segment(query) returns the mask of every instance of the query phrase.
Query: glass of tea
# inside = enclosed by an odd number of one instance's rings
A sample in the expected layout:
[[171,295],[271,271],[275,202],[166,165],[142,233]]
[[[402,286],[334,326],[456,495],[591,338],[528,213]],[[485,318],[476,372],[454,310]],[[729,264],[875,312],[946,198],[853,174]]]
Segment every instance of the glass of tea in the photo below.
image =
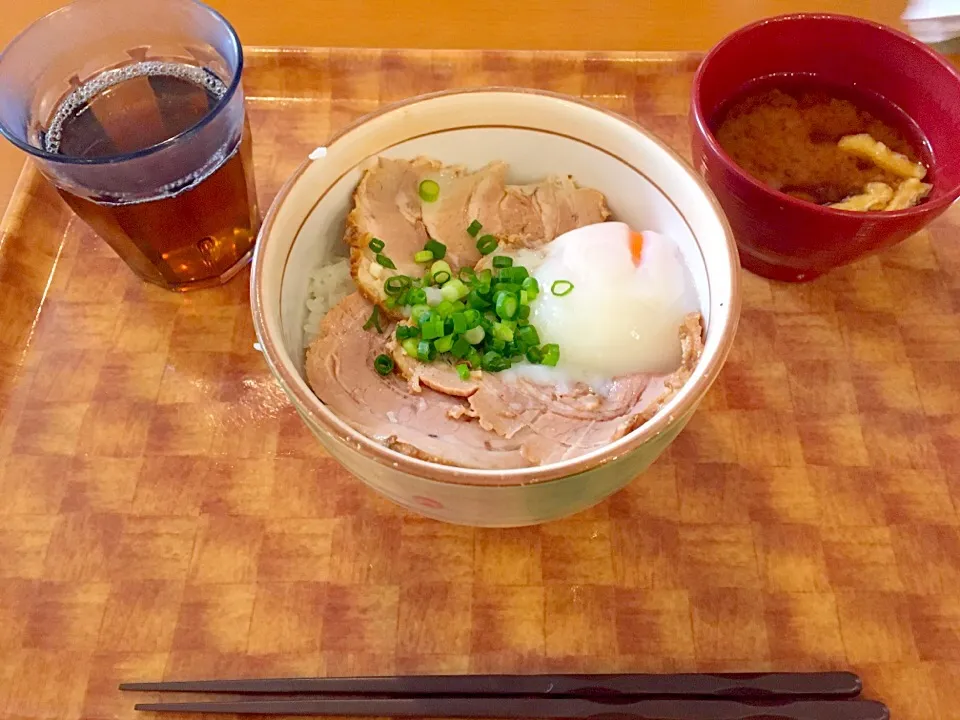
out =
[[253,175],[251,133],[246,119],[241,81],[243,54],[237,33],[219,13],[195,0],[79,0],[33,23],[0,54],[0,133],[29,154],[75,212],[108,242],[133,271],[144,280],[172,290],[188,290],[225,283],[250,260],[260,220]]

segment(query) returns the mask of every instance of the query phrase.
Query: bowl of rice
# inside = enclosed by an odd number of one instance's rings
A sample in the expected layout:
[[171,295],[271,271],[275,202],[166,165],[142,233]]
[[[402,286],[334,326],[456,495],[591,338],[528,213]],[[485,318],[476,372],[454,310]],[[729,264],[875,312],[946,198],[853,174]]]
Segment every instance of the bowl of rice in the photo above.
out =
[[[679,434],[718,375],[732,343],[739,313],[739,267],[735,246],[725,219],[709,189],[690,167],[655,136],[627,119],[574,98],[525,89],[491,88],[437,93],[386,107],[340,132],[306,159],[282,188],[265,218],[254,255],[251,283],[252,319],[265,360],[303,421],[329,454],[366,485],[407,509],[441,521],[476,526],[499,527],[530,525],[566,516],[595,505],[642,474]],[[497,159],[509,163],[510,182],[530,182],[534,179],[564,174],[604,193],[615,218],[635,227],[673,233],[694,280],[704,326],[702,354],[690,377],[671,400],[643,424],[607,446],[569,459],[524,467],[464,467],[432,461],[400,450],[361,432],[316,396],[307,377],[306,348],[313,342],[327,313],[355,290],[344,232],[356,189],[366,169],[380,158],[428,157],[474,169]]]

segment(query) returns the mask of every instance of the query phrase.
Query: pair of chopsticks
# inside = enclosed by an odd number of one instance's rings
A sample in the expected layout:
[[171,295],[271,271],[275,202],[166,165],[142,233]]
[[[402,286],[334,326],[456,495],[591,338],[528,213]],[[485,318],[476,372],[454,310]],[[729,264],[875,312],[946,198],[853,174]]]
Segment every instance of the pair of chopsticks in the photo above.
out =
[[142,711],[320,716],[488,718],[587,718],[598,720],[889,720],[889,710],[882,703],[858,699],[862,686],[859,676],[845,672],[818,673],[571,675],[510,676],[506,675],[421,676],[346,678],[310,678],[188,681],[120,684],[120,690],[133,691],[224,695],[232,697],[217,700],[144,703],[134,706]]

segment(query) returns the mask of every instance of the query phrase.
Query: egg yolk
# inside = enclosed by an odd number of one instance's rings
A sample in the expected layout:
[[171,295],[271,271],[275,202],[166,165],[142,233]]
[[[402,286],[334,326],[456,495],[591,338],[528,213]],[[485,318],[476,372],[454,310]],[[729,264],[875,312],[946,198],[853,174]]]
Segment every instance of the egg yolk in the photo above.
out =
[[643,245],[643,237],[642,233],[630,230],[629,244],[634,266],[639,266],[641,260]]

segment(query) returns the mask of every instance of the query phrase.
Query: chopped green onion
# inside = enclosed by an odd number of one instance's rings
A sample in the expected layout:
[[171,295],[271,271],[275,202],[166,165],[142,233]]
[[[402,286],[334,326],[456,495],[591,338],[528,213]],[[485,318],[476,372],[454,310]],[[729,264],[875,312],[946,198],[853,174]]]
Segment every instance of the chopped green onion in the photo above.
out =
[[411,307],[411,319],[419,325],[424,313],[430,312],[431,308],[425,304],[416,304]]
[[550,366],[556,366],[558,363],[560,355],[559,346],[556,344],[547,344],[541,347],[543,355],[542,364]]
[[437,352],[433,344],[426,340],[421,340],[418,344],[416,357],[423,362],[432,362],[436,357]]
[[388,375],[394,368],[395,363],[391,356],[384,354],[379,354],[374,361],[374,366],[377,372],[382,376]]
[[426,304],[426,292],[420,288],[412,288],[408,291],[405,304],[414,305],[419,305]]
[[374,306],[370,316],[363,326],[363,330],[369,330],[374,327],[377,331],[377,332],[382,334],[383,330],[380,319],[379,308],[380,307]]
[[466,230],[468,234],[472,237],[476,237],[479,232],[483,227],[481,223],[475,218],[470,224]]
[[490,306],[490,302],[483,298],[477,290],[471,290],[468,296],[467,301],[468,306],[477,310],[482,310],[487,308]]
[[538,345],[540,344],[540,338],[536,329],[532,326],[526,326],[519,329],[516,334],[517,338],[525,344],[529,346]]
[[499,274],[499,281],[508,282],[520,284],[525,279],[528,277],[529,273],[525,267],[521,266],[515,266],[502,269]]
[[551,292],[553,295],[562,297],[568,295],[574,289],[574,285],[570,282],[566,280],[555,280],[551,286]]
[[496,249],[498,245],[497,239],[492,235],[488,235],[481,236],[476,244],[478,251],[483,255],[488,255]]
[[437,312],[430,312],[420,316],[420,321],[419,321],[422,338],[425,340],[433,340],[440,337],[444,334],[444,326],[443,319]]
[[482,356],[482,365],[483,369],[493,372],[498,372],[507,369],[511,366],[511,361],[498,353],[499,352],[489,351]]
[[426,179],[419,184],[418,193],[421,199],[425,202],[431,203],[436,201],[438,199],[440,192],[440,185],[435,181],[430,179]]
[[398,340],[403,340],[417,337],[420,333],[419,328],[412,326],[401,324],[397,324],[395,333]]
[[497,282],[493,287],[493,293],[506,292],[513,294],[517,294],[521,289],[521,285],[517,283],[507,282]]
[[[463,267],[454,275],[449,263],[443,260],[447,250],[443,243],[430,239],[422,250],[414,254],[414,260],[427,265],[422,279],[398,273],[384,280],[384,289],[388,296],[382,305],[390,308],[409,307],[412,322],[396,325],[395,335],[405,354],[429,363],[441,356],[453,364],[460,378],[469,380],[471,368],[497,373],[510,367],[522,357],[533,364],[558,365],[560,347],[555,344],[542,345],[538,331],[530,323],[531,305],[540,291],[540,285],[527,269],[506,255],[492,257],[491,267],[481,271]],[[485,234],[476,243],[483,254],[491,254],[498,246],[495,236]],[[555,295],[564,296],[573,290],[573,283],[558,279],[550,289]],[[364,327],[376,327],[382,332],[381,319],[376,308]],[[385,354],[376,369],[385,375],[393,371],[396,362],[386,371],[386,363],[394,359]],[[384,268],[393,263],[384,255]]]
[[455,358],[463,358],[468,355],[472,348],[470,343],[463,337],[459,337],[453,345],[450,352]]
[[385,255],[381,253],[377,253],[375,258],[377,263],[383,267],[389,269],[396,269],[396,266],[392,260]]
[[502,340],[505,342],[512,342],[514,338],[514,332],[510,327],[503,323],[494,323],[493,328],[493,336],[498,339]]
[[481,366],[481,357],[477,349],[472,346],[464,359],[465,359],[471,368],[477,368]]
[[458,279],[454,278],[446,282],[442,289],[443,297],[451,302],[454,302],[468,295],[470,291],[463,282]]
[[404,351],[408,356],[416,358],[418,355],[418,349],[419,341],[415,338],[411,337],[402,341],[401,345]]
[[505,292],[500,292],[496,295],[495,302],[495,313],[501,318],[507,320],[512,320],[516,316],[518,309],[518,301],[516,296],[511,293]]
[[434,239],[430,239],[424,246],[424,250],[432,252],[433,255],[436,260],[442,260],[445,256],[447,249],[446,245]]
[[384,289],[387,294],[393,296],[397,296],[403,293],[411,284],[411,278],[405,275],[397,275],[387,279],[384,284]]
[[381,253],[385,247],[385,243],[381,240],[377,238],[373,238],[368,242],[368,247],[375,253]]
[[431,287],[425,288],[426,304],[432,307],[436,307],[443,299],[441,288]]
[[438,260],[431,266],[429,274],[437,285],[442,285],[451,279],[452,275],[452,271],[450,265],[444,261]]
[[462,336],[462,338],[472,345],[478,344],[483,341],[486,333],[482,327],[478,326],[465,331]]

